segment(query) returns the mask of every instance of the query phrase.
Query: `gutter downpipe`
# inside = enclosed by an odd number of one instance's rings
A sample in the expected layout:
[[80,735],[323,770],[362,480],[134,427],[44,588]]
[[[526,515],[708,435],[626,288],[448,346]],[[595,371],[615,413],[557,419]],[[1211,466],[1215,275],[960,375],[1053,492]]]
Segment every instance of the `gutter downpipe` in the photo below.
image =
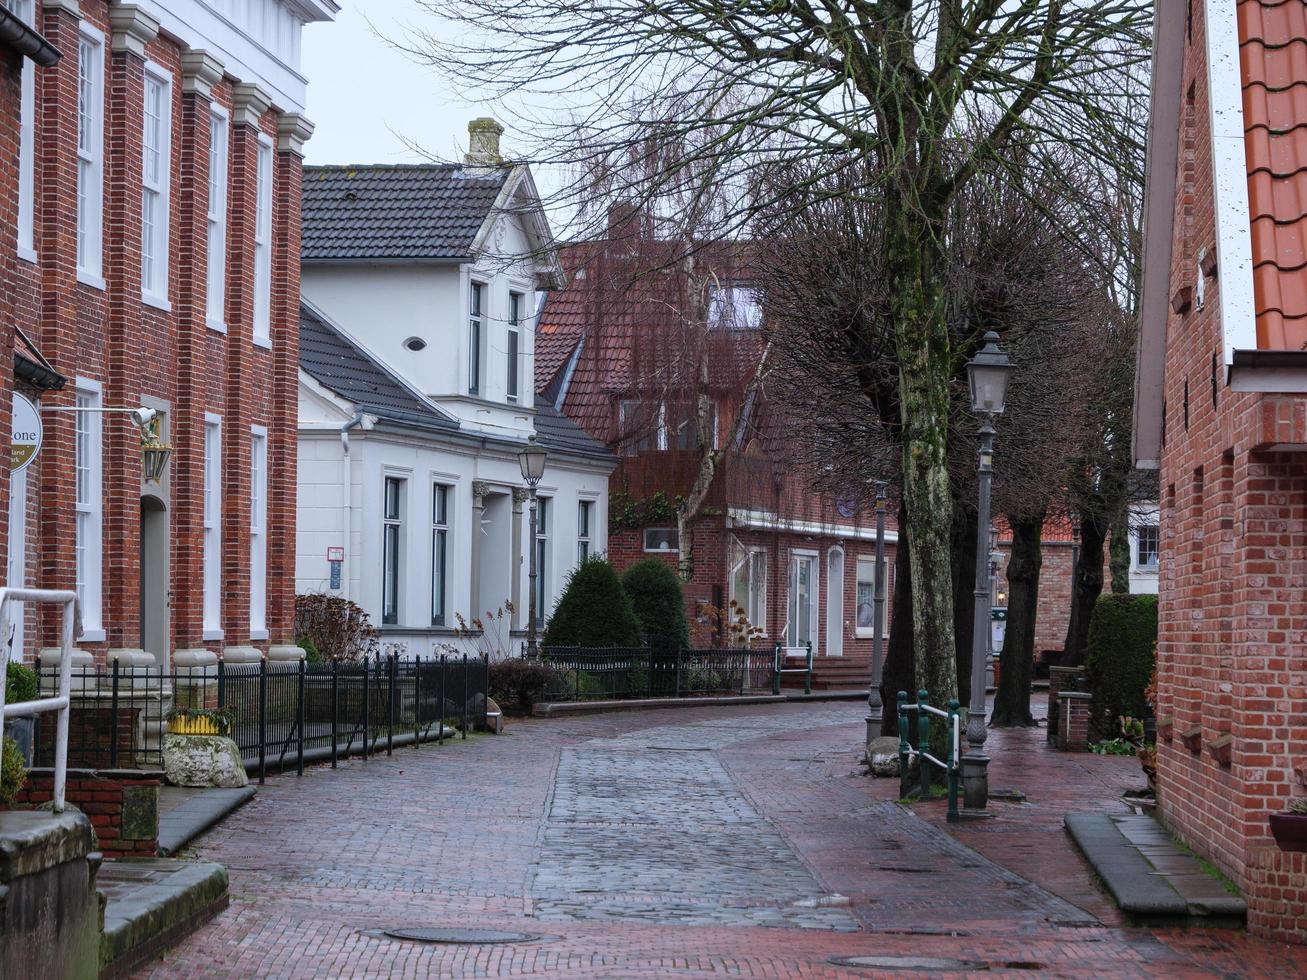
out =
[[350,448],[349,431],[362,424],[365,413],[359,410],[353,418],[343,424],[340,429],[342,452],[342,523],[345,533],[344,561],[342,569],[341,590],[343,597],[352,601],[351,590],[351,574],[352,562],[354,509],[352,505],[352,460]]

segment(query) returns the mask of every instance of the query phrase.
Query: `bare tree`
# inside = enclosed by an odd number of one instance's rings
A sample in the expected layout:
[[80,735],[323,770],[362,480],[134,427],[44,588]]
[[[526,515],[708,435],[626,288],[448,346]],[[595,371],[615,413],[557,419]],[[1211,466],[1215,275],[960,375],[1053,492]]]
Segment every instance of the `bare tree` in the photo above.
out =
[[[847,169],[852,159],[872,162],[856,190],[879,204],[878,242],[896,353],[903,501],[911,535],[912,610],[918,681],[941,700],[956,694],[949,538],[954,523],[948,461],[950,386],[959,352],[952,344],[948,316],[946,223],[960,191],[1016,138],[1067,145],[1088,158],[1102,156],[1116,68],[1146,59],[1149,0],[857,0],[850,2],[743,0],[585,0],[426,0],[439,25],[409,37],[407,48],[467,87],[524,105],[565,99],[576,111],[564,126],[544,125],[530,112],[523,130],[538,135],[540,162],[625,165],[631,150],[656,137],[656,145],[693,146],[693,160],[711,160],[722,187],[753,188],[769,167],[803,161],[812,165],[812,186]],[[740,193],[730,211],[737,228],[786,204],[791,187],[774,194]],[[667,155],[658,170],[664,188],[693,182],[690,156]],[[699,141],[680,139],[712,127],[717,136]]]

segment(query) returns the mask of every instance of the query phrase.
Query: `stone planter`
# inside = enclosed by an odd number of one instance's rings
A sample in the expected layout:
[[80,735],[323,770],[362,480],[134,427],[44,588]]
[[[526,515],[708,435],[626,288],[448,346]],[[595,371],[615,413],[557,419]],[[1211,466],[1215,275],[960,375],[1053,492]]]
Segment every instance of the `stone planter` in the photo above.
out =
[[1269,824],[1277,845],[1281,851],[1292,852],[1307,852],[1307,814],[1287,813],[1274,813],[1269,815]]

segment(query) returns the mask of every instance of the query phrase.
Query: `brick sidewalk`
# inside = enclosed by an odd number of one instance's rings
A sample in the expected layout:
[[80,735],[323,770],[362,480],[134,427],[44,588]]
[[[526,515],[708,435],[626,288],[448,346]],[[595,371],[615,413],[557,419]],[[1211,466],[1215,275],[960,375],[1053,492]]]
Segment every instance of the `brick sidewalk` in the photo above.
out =
[[[1031,830],[1063,866],[1063,836],[1045,815],[974,831],[976,849],[888,799],[885,781],[868,780],[857,765],[863,707],[843,703],[673,710],[513,723],[505,735],[422,749],[271,780],[256,799],[199,842],[199,856],[229,865],[233,906],[158,963],[149,975],[161,977],[541,976],[588,977],[736,975],[826,977],[875,975],[874,971],[837,966],[831,958],[864,955],[949,957],[1024,976],[1035,963],[1064,976],[1284,976],[1307,973],[1307,954],[1221,932],[1158,935],[1095,921],[1074,898],[1078,892],[1046,873],[1034,845],[1021,845]],[[478,947],[421,945],[382,938],[378,930],[422,924],[514,929],[544,935],[537,943]],[[1021,878],[986,855],[1028,870]]]

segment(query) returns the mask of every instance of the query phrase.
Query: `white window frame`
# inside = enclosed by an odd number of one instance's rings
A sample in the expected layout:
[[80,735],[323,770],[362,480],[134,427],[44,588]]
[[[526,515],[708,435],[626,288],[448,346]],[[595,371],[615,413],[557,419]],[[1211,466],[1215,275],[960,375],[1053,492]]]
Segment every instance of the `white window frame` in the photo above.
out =
[[[642,551],[647,553],[664,554],[679,553],[679,528],[659,526],[657,527],[647,527],[642,530]],[[649,532],[663,531],[670,532],[673,538],[673,544],[669,547],[649,547]]]
[[[397,473],[383,472],[382,491],[380,511],[382,530],[381,553],[382,557],[381,608],[381,625],[399,625],[403,615],[405,576],[405,532],[406,500],[409,480],[407,476]],[[396,505],[393,517],[388,507],[387,494],[392,480],[396,487]],[[391,548],[392,528],[394,542],[392,559]],[[393,565],[393,582],[389,581]],[[393,611],[387,608],[393,605]]]
[[533,546],[536,552],[536,614],[539,620],[545,619],[549,606],[549,585],[551,577],[548,573],[550,565],[551,551],[550,525],[553,496],[537,495],[537,506],[536,534]]
[[593,555],[594,527],[594,518],[597,510],[595,499],[579,498],[577,508],[577,566]]
[[273,191],[275,163],[271,138],[259,133],[256,157],[254,236],[254,257],[253,342],[258,346],[271,348],[271,296],[272,282],[271,267]]
[[[767,628],[767,596],[768,552],[765,547],[757,545],[746,545],[733,535],[730,542],[730,566],[728,578],[728,601],[733,600],[744,613],[751,626],[763,631],[765,637]],[[740,595],[737,586],[737,577],[740,572],[744,573],[744,596]]]
[[517,403],[521,397],[522,363],[521,339],[522,335],[521,330],[525,305],[525,294],[516,290],[510,290],[507,324],[505,392],[507,403]]
[[[104,81],[105,59],[104,34],[83,21],[79,29],[78,109],[77,142],[77,277],[79,282],[100,290],[107,288],[103,277],[103,191],[104,175],[103,144],[105,101]],[[86,116],[86,146],[82,138],[82,114]]]
[[217,105],[210,108],[210,140],[207,221],[206,319],[209,328],[218,332],[226,332],[225,303],[228,183],[229,141],[229,118],[225,110]]
[[202,554],[203,588],[202,639],[207,640],[223,640],[221,600],[222,524],[222,472],[223,452],[221,416],[206,412],[204,418],[203,517],[203,547]]
[[[452,517],[455,499],[455,487],[444,481],[437,480],[432,483],[431,518],[431,625],[436,626],[450,626],[449,601],[449,578],[452,531]],[[443,511],[439,505],[443,493]]]
[[[93,642],[105,640],[102,615],[103,557],[103,437],[102,414],[97,410],[74,412],[75,583],[80,602],[83,631],[79,640]],[[98,409],[102,407],[103,388],[99,381],[78,377],[74,384],[76,409]]]
[[[1156,573],[1160,564],[1160,525],[1156,523],[1142,523],[1137,527],[1133,543],[1134,549],[1133,561],[1137,570],[1149,573]],[[1145,529],[1150,529],[1154,534],[1154,561],[1150,563],[1140,562],[1140,553],[1142,534]]]
[[[876,587],[876,565],[874,556],[858,556],[856,560],[855,573],[854,609],[855,638],[874,638],[875,634],[874,622]],[[869,625],[863,626],[859,615],[861,604],[860,597],[863,584],[868,585],[872,619]],[[884,623],[882,623],[882,634],[884,631]]]
[[[146,62],[144,71],[141,144],[142,160],[141,217],[141,296],[146,304],[166,310],[171,308],[168,298],[169,282],[170,192],[172,127],[172,77],[163,67],[152,62]],[[157,166],[152,166],[150,146],[151,132],[150,97],[155,85],[159,94],[159,108],[157,142]],[[147,228],[146,213],[155,215],[152,224]]]
[[[31,58],[23,58],[21,73],[18,228],[17,233],[17,256],[32,263],[37,261],[34,243],[34,227],[35,115],[35,64]],[[34,11],[37,0],[11,0],[10,9],[26,26],[35,27]],[[15,609],[22,609],[21,602]]]
[[[820,649],[820,629],[819,616],[820,606],[821,570],[820,553],[805,549],[795,549],[790,552],[789,593],[787,600],[787,621],[785,633],[787,647],[794,651],[806,649],[806,643],[810,641],[815,656]],[[798,607],[799,562],[811,562],[808,603],[809,636],[799,636]]]
[[484,355],[486,308],[486,303],[489,293],[489,284],[472,278],[469,282],[467,306],[469,350],[467,394],[474,397],[484,397]]
[[265,426],[254,425],[250,427],[251,451],[250,476],[250,639],[257,640],[268,638],[266,615],[267,517],[268,457],[268,430]]

